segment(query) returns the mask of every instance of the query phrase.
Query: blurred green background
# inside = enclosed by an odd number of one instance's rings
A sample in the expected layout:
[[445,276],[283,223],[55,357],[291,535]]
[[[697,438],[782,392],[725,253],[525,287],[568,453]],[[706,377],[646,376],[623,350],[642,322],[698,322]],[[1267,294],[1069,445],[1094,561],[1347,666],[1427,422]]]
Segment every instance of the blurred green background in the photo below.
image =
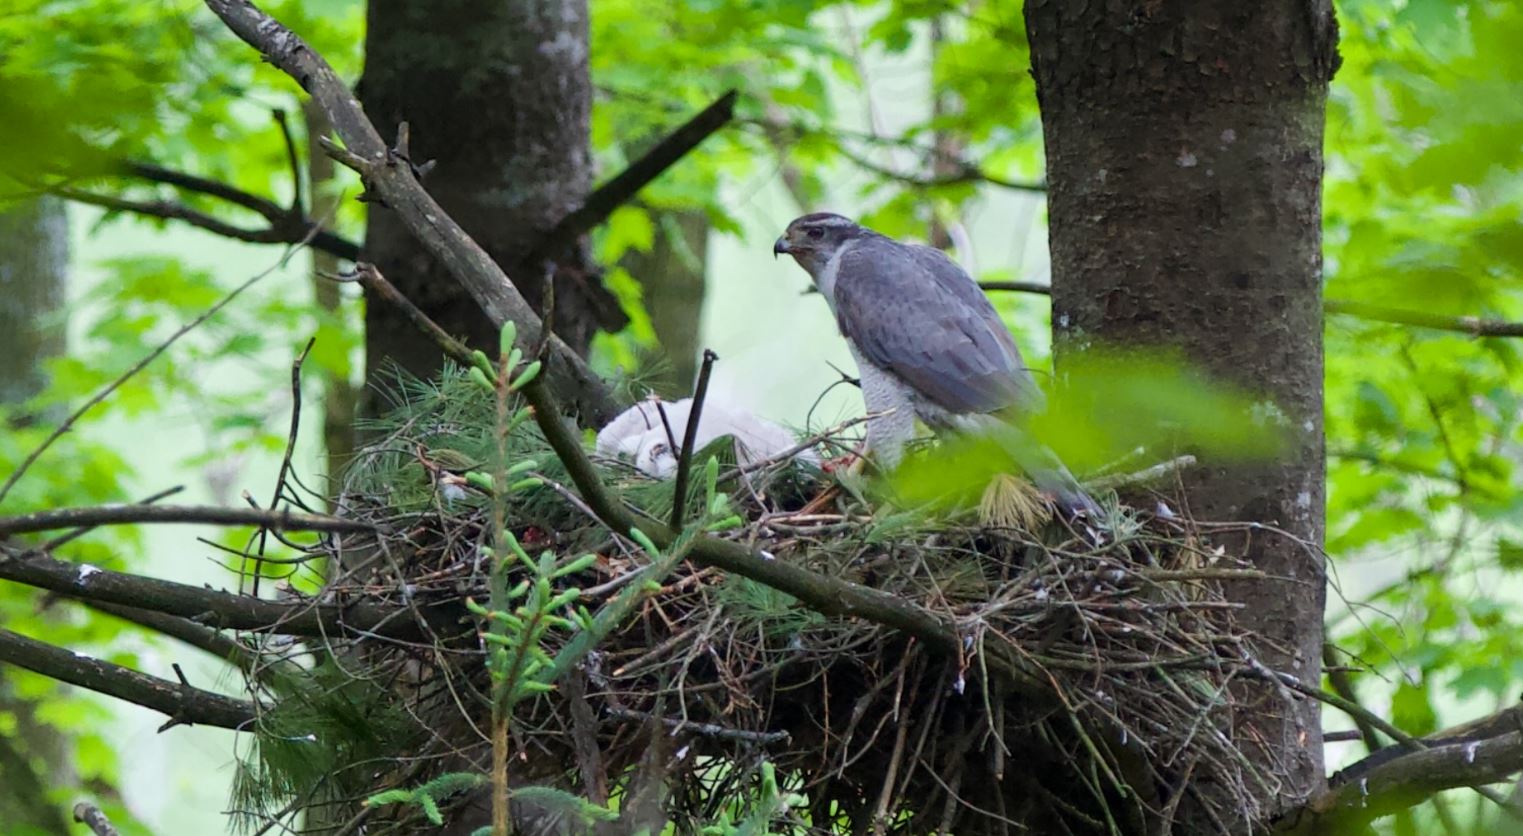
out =
[[[678,216],[696,218],[707,247],[698,344],[718,352],[714,396],[798,427],[822,428],[862,411],[856,390],[830,386],[853,364],[824,305],[792,262],[771,258],[771,240],[800,211],[831,208],[898,237],[947,236],[960,262],[982,281],[1047,281],[1043,195],[1007,185],[1041,183],[1043,149],[1018,2],[854,2],[729,0],[597,0],[592,4],[595,154],[605,178],[636,154],[628,139],[665,130],[732,86],[744,91],[736,123],[686,158],[595,234],[595,249],[634,324],[594,344],[600,369],[626,368],[659,347],[632,271]],[[281,250],[76,203],[37,203],[38,173],[62,166],[84,174],[69,187],[148,200],[161,192],[99,173],[114,159],[149,159],[286,201],[291,183],[271,108],[301,113],[295,89],[190,0],[0,0],[0,141],[6,214],[39,213],[67,226],[66,301],[52,316],[68,329],[64,352],[38,365],[19,352],[1,360],[13,373],[39,366],[44,384],[2,407],[18,419],[0,439],[0,473],[8,473],[70,409],[236,285],[281,260]],[[1510,705],[1523,690],[1523,618],[1518,604],[1523,555],[1518,341],[1330,314],[1327,324],[1328,551],[1333,561],[1328,636],[1349,654],[1361,700],[1415,735]],[[1523,3],[1353,0],[1339,4],[1344,62],[1334,82],[1326,129],[1326,297],[1437,316],[1523,317]],[[5,497],[3,513],[132,499],[183,483],[183,501],[233,505],[269,495],[286,436],[290,363],[311,336],[319,339],[307,366],[308,410],[297,466],[321,485],[320,376],[360,383],[360,311],[351,287],[336,315],[315,308],[308,253],[299,253],[94,410]],[[222,833],[237,742],[231,733],[190,727],[156,735],[161,717],[6,668],[0,731],[16,740],[57,729],[67,767],[46,802],[63,811],[83,790],[108,800],[125,833]],[[177,660],[200,687],[236,687],[228,669],[167,641],[0,586],[0,624],[164,677]],[[226,531],[163,527],[103,532],[71,545],[73,558],[191,583],[232,584],[233,576],[196,537],[237,539]],[[360,71],[364,5],[346,0],[268,3],[269,11],[311,40],[352,81]],[[993,296],[1033,366],[1048,365],[1047,297],[1002,292]],[[1480,799],[1454,792],[1416,814],[1484,823]],[[344,200],[335,223],[351,239],[362,236],[363,206]],[[951,149],[977,170],[938,172],[931,148]],[[1354,742],[1329,744],[1331,765],[1360,756]],[[342,174],[329,191],[353,198],[359,184]],[[1348,718],[1329,712],[1328,729],[1350,728]],[[26,245],[0,236],[0,255]],[[0,289],[23,278],[0,271]]]

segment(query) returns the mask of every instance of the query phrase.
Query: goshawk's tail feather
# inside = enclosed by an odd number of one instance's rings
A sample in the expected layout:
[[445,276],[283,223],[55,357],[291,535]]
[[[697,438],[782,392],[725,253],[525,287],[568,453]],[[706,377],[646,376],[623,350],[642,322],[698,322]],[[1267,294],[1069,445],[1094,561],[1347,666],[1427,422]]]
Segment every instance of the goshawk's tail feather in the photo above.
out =
[[1040,491],[1052,497],[1060,512],[1067,518],[1085,517],[1093,522],[1101,516],[1101,507],[1081,486],[1068,469],[1053,451],[1016,427],[1006,425],[996,432],[1003,448],[1007,451]]

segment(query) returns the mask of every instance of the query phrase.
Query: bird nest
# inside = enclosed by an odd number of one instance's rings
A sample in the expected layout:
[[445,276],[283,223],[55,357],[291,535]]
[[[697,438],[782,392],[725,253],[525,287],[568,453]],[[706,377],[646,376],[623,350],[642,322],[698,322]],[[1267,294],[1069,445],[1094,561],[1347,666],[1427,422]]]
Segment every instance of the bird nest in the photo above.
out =
[[[1203,540],[1189,519],[1109,504],[1102,545],[1054,521],[1035,531],[990,527],[973,511],[923,512],[870,504],[814,468],[787,461],[741,473],[722,443],[703,452],[721,458],[720,480],[741,523],[719,534],[773,559],[887,593],[943,618],[958,638],[939,646],[863,619],[822,615],[765,584],[690,562],[679,563],[554,691],[518,703],[511,723],[513,785],[545,785],[619,809],[629,825],[666,819],[682,832],[761,811],[778,833],[1140,832],[1174,820],[1183,832],[1232,831],[1264,794],[1234,739],[1234,716],[1253,695],[1234,685],[1251,657],[1219,584],[1249,573]],[[423,819],[411,808],[357,808],[357,797],[462,770],[486,771],[491,760],[486,649],[464,600],[485,598],[491,568],[483,555],[499,520],[530,551],[596,559],[554,582],[557,590],[575,588],[589,611],[619,595],[651,559],[644,549],[596,520],[533,425],[516,428],[501,444],[538,484],[494,501],[468,473],[497,454],[494,404],[462,375],[452,372],[436,383],[403,382],[392,414],[369,429],[375,440],[358,456],[345,481],[340,512],[376,523],[375,532],[326,543],[329,566],[321,600],[381,602],[429,613],[423,637],[404,641],[354,634],[301,650],[322,661],[306,668],[326,678],[266,718],[242,770],[240,806],[301,804],[333,823],[368,817],[369,832],[411,832]],[[673,488],[615,462],[601,462],[600,474],[628,506],[666,520]],[[530,832],[580,832],[574,816],[532,815],[520,820]],[[468,818],[482,803],[479,790],[440,799],[444,819]],[[312,727],[317,714],[331,734],[291,741],[291,730]],[[563,638],[545,638],[552,656]]]

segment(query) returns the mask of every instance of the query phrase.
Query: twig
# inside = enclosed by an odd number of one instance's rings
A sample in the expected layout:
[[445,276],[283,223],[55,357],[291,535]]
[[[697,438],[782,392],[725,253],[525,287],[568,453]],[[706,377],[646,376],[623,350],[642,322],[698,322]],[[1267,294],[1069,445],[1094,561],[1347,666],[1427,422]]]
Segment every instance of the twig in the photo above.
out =
[[165,614],[161,612],[96,601],[74,598],[90,608],[178,640],[238,667],[246,672],[252,672],[262,663],[260,656],[233,639],[212,628],[201,625],[187,618]]
[[197,623],[224,629],[261,630],[288,635],[322,638],[353,632],[401,640],[415,640],[421,635],[421,628],[411,616],[412,609],[362,600],[345,605],[307,601],[279,602],[98,568],[94,565],[65,562],[42,555],[21,554],[0,545],[0,579],[16,582],[90,602],[102,602],[183,617]]
[[265,229],[252,229],[235,225],[182,203],[165,200],[134,200],[66,186],[46,187],[46,191],[65,199],[114,211],[124,212],[166,220],[177,220],[220,236],[251,243],[272,244],[295,244],[309,238],[312,248],[346,260],[359,258],[360,245],[324,228],[319,220],[296,214],[272,202],[217,181],[186,174],[145,163],[130,162],[124,164],[124,171],[138,177],[221,199],[257,213],[270,223]]
[[[1323,651],[1324,672],[1335,694],[1353,704],[1359,705],[1352,681],[1347,672],[1338,668],[1339,661],[1336,655],[1336,647],[1330,641],[1324,640]],[[1368,720],[1366,716],[1356,714],[1350,716],[1355,724],[1358,736],[1364,743],[1368,753],[1372,754],[1384,747],[1373,723]]]
[[1193,455],[1186,454],[1133,473],[1104,476],[1085,483],[1085,486],[1095,491],[1110,490],[1155,482],[1195,465],[1197,461]]
[[214,315],[252,285],[285,265],[291,256],[307,243],[305,239],[300,244],[287,251],[277,262],[239,285],[200,315],[184,325],[123,373],[99,391],[71,414],[36,448],[30,453],[0,487],[0,505],[15,484],[47,449],[72,428],[83,415],[107,398],[126,382],[151,363],[182,337]]
[[[274,513],[284,492],[286,481],[291,470],[292,460],[299,432],[301,409],[301,368],[316,342],[316,337],[312,337],[292,364],[291,373],[291,389],[292,403],[287,442],[268,510]],[[257,597],[259,593],[259,582],[262,575],[264,557],[269,529],[262,526],[258,536],[259,540],[253,573],[252,594]],[[281,115],[281,123],[284,127],[283,111],[276,111]]]
[[120,524],[163,523],[211,524],[233,526],[259,526],[279,531],[305,531],[339,533],[375,530],[374,523],[333,517],[269,510],[215,507],[158,505],[107,505],[36,512],[31,514],[0,518],[0,536],[77,527]]
[[[95,526],[83,526],[58,536],[38,546],[35,551],[41,553],[53,552],[60,547],[94,530]],[[174,486],[149,496],[139,501],[139,505],[148,505],[170,496],[176,495],[184,490],[184,486]]]
[[803,451],[816,447],[838,436],[855,425],[865,423],[885,413],[870,413],[865,415],[846,420],[804,439],[793,446],[766,459],[762,459],[737,467],[738,474],[744,475],[791,459]]
[[556,273],[552,265],[546,263],[541,284],[541,309],[543,326],[539,341],[531,357],[544,363],[549,357],[550,339],[556,326]]
[[[1381,306],[1350,300],[1331,300],[1324,300],[1324,309],[1326,313],[1373,321],[1467,334],[1473,337],[1497,337],[1502,338],[1523,337],[1523,322],[1485,319],[1473,316],[1452,316]],[[981,288],[989,292],[1006,291],[1051,295],[1050,285],[1028,282],[991,281],[979,283]]]
[[862,156],[846,150],[844,146],[838,145],[837,150],[855,165],[870,172],[916,188],[932,188],[978,182],[982,182],[1008,189],[1043,194],[1049,190],[1044,182],[1016,181],[991,175],[971,163],[961,160],[946,161],[957,169],[954,173],[945,175],[923,176],[903,173],[877,164]]
[[[184,618],[159,612],[80,598],[55,591],[54,595],[78,601],[88,607],[171,637],[232,663],[246,671],[254,671],[259,661],[258,656],[234,640],[222,635],[217,631]],[[32,554],[45,554],[93,530],[95,526],[84,526],[61,535],[33,550]],[[182,486],[176,486],[145,498],[138,504],[147,505],[184,490]]]
[[167,681],[29,638],[9,630],[0,629],[0,660],[48,677],[143,706],[170,716],[171,724],[198,724],[238,730],[246,729],[256,717],[256,707],[253,703]]
[[560,680],[572,721],[570,732],[577,761],[577,766],[582,778],[584,792],[588,800],[596,804],[606,804],[608,799],[608,778],[597,738],[597,718],[586,696],[588,678],[585,669],[579,667],[566,673]]
[[138,161],[127,161],[121,164],[123,172],[145,180],[166,184],[182,190],[214,197],[244,208],[270,219],[284,215],[286,210],[270,200],[241,190],[227,183],[171,169],[153,163]]
[[287,215],[294,217],[304,216],[306,202],[304,196],[302,170],[296,146],[288,121],[286,111],[281,108],[274,108],[271,114],[277,124],[281,133],[287,157],[287,161],[292,179],[293,197]]
[[690,152],[706,139],[731,121],[738,91],[730,90],[659,142],[615,177],[593,191],[580,207],[562,218],[529,252],[521,261],[520,265],[534,265],[568,247],[582,235],[600,225],[619,207],[626,203],[641,189]]
[[1252,676],[1278,685],[1336,708],[1353,717],[1361,718],[1392,738],[1410,747],[1419,748],[1423,744],[1416,738],[1406,733],[1378,715],[1347,699],[1302,682],[1296,676],[1272,670],[1255,659],[1248,658],[1249,669],[1240,675]]
[[72,812],[74,821],[85,824],[95,836],[119,836],[119,832],[100,808],[88,802],[79,802],[73,808]]
[[1452,317],[1438,314],[1393,308],[1347,300],[1326,300],[1323,306],[1328,313],[1350,316],[1370,321],[1374,321],[1468,334],[1473,337],[1523,337],[1523,323],[1498,320],[1488,320],[1473,316]]
[[[409,163],[392,154],[355,99],[350,88],[317,52],[291,31],[246,0],[205,0],[207,6],[238,36],[303,87],[328,116],[346,149],[337,160],[359,171],[368,191],[384,201],[431,255],[462,284],[496,327],[513,320],[518,326],[518,346],[527,354],[537,345],[542,322],[502,269],[420,185]],[[583,416],[599,422],[615,416],[617,409],[606,385],[568,345],[552,335],[553,362],[547,365],[545,376],[557,392],[565,393]]]
[[712,369],[718,358],[715,352],[705,348],[702,363],[692,399],[680,453],[674,487],[674,502],[670,525],[676,531],[682,530],[687,503],[687,492],[693,454]]
[[791,739],[788,732],[756,732],[730,728],[713,724],[688,721],[677,718],[657,717],[644,712],[621,708],[609,707],[604,710],[608,716],[618,719],[646,722],[656,720],[671,730],[673,735],[684,733],[691,733],[716,739],[733,740],[763,744],[786,743]]
[[980,287],[987,292],[1018,292],[1045,295],[1051,295],[1051,286],[1044,283],[1017,281],[989,281],[980,283]]
[[665,408],[665,402],[661,400],[657,399],[654,404],[661,422],[664,433],[670,450],[674,451],[674,454],[680,454],[680,446],[675,437],[671,422]]
[[352,273],[327,277],[339,281],[355,281],[389,304],[399,309],[413,325],[432,340],[450,358],[467,367],[473,364],[471,350],[440,327],[395,288],[374,265],[367,262],[359,262]]

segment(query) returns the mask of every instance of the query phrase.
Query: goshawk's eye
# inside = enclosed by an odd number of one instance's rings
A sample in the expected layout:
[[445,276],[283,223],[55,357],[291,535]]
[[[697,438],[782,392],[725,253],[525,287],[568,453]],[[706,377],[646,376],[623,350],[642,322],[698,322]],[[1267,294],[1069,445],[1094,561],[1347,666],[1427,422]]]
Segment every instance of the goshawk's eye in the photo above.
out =
[[808,237],[812,239],[820,239],[823,235],[823,229],[818,227],[808,228],[807,233]]

